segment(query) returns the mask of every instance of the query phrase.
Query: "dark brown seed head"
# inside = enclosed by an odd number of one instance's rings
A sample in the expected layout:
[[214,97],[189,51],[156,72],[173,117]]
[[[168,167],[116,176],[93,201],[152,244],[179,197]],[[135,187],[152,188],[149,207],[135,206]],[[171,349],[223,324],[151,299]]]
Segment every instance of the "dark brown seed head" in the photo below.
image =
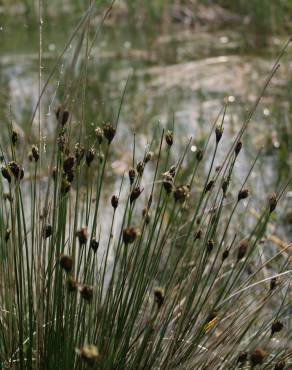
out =
[[64,161],[63,165],[63,169],[66,174],[72,171],[73,168],[75,163],[75,157],[73,155],[69,155]]
[[206,185],[205,192],[206,193],[212,189],[214,185],[215,181],[214,180],[210,180],[208,184]]
[[245,257],[247,251],[249,246],[249,242],[246,240],[242,240],[239,244],[238,248],[237,261],[238,261]]
[[72,277],[69,277],[67,281],[67,288],[69,292],[73,292],[77,291],[77,289],[78,285],[76,280]]
[[103,134],[103,129],[99,127],[97,127],[95,131],[96,137],[99,144],[101,144],[103,139],[104,133]]
[[132,191],[130,195],[130,203],[132,203],[140,196],[144,189],[142,187],[142,189],[138,186],[139,187],[135,187]]
[[275,193],[273,193],[269,195],[268,200],[270,213],[272,213],[275,209],[277,205],[277,197]]
[[78,238],[80,245],[81,246],[86,245],[88,237],[87,227],[86,229],[86,227],[82,227],[81,229],[76,232],[76,237]]
[[5,242],[7,243],[10,237],[11,231],[10,229],[7,229],[5,233]]
[[270,289],[271,291],[275,289],[276,288],[278,284],[277,279],[276,277],[273,277],[270,282]]
[[236,144],[234,151],[236,156],[238,156],[238,155],[240,152],[242,148],[242,142],[239,140]]
[[159,309],[163,305],[165,297],[164,292],[164,290],[162,288],[158,287],[154,289],[154,299]]
[[85,149],[84,146],[78,143],[76,143],[75,148],[75,159],[77,164],[81,164],[80,163],[83,158],[85,153]]
[[216,143],[219,143],[220,139],[221,140],[223,133],[223,127],[221,126],[217,126],[215,129]]
[[201,239],[203,234],[203,233],[202,229],[199,229],[195,234],[195,235],[194,239],[197,240]]
[[167,194],[170,194],[174,189],[173,177],[170,175],[164,175],[163,184],[163,186]]
[[61,189],[62,196],[63,195],[67,194],[70,190],[71,186],[71,184],[66,178],[62,178]]
[[283,360],[281,360],[277,362],[274,367],[274,370],[283,370],[285,368],[286,362]]
[[8,166],[12,174],[14,175],[15,179],[19,179],[21,180],[24,176],[24,172],[22,167],[14,161],[10,161],[12,162],[9,162]]
[[213,249],[215,244],[213,240],[211,239],[210,238],[207,242],[207,252],[210,253],[211,253],[211,252]]
[[189,186],[187,185],[183,185],[175,188],[173,195],[176,202],[179,201],[181,203],[182,203],[188,198],[190,193]]
[[144,171],[145,165],[143,161],[139,161],[141,162],[138,162],[136,168],[139,175],[142,176]]
[[72,257],[71,257],[67,255],[62,254],[60,257],[60,267],[67,273],[71,272],[73,267],[73,261]]
[[3,167],[5,166],[1,167],[1,172],[3,177],[10,183],[11,181],[11,174],[9,168],[10,167]]
[[126,244],[130,244],[134,242],[139,235],[139,230],[133,227],[130,227],[123,230],[123,242]]
[[149,224],[150,222],[150,213],[148,209],[149,208],[144,208],[142,212],[142,215],[144,219],[146,224]]
[[32,149],[31,150],[32,156],[35,162],[37,162],[39,159],[39,150],[37,146],[36,145],[32,145]]
[[111,143],[114,138],[116,133],[116,129],[114,128],[112,124],[109,123],[105,124],[105,125],[103,129],[104,137],[107,139],[109,144]]
[[248,353],[246,352],[241,352],[238,357],[237,363],[244,364],[247,360]]
[[228,189],[229,184],[229,180],[228,179],[224,179],[222,183],[222,188],[223,194],[225,197]]
[[136,177],[136,173],[137,174],[135,169],[134,168],[130,168],[129,172],[128,173],[131,186],[134,182]]
[[69,118],[69,112],[65,107],[61,106],[59,106],[56,112],[56,117],[58,121],[62,126],[66,125],[67,122]]
[[261,365],[266,357],[267,356],[267,352],[261,348],[257,348],[251,353],[250,358],[250,359],[252,366]]
[[90,149],[86,152],[86,163],[88,167],[89,167],[94,159],[95,155],[96,154],[95,149],[92,148]]
[[196,158],[198,162],[202,161],[203,157],[203,153],[204,154],[202,149],[198,149],[196,153]]
[[71,170],[67,172],[66,175],[67,180],[71,183],[74,181],[74,172],[75,171]]
[[145,157],[144,162],[147,163],[152,160],[153,156],[154,156],[153,151],[152,153],[151,151],[147,153]]
[[165,139],[168,146],[171,147],[173,144],[173,132],[169,130],[166,134]]
[[11,137],[11,141],[13,145],[17,145],[16,144],[18,140],[18,135],[17,131],[13,129],[12,132]]
[[249,190],[248,188],[244,188],[240,190],[238,194],[238,202],[242,200],[247,198],[249,195]]
[[111,199],[111,204],[114,209],[115,209],[117,208],[119,203],[119,199],[118,196],[114,195],[113,195]]
[[81,296],[85,301],[90,302],[92,300],[93,296],[93,291],[92,287],[85,285],[81,287],[80,292]]
[[57,178],[57,169],[55,166],[52,170],[52,176],[53,180],[56,180]]
[[223,253],[222,255],[222,259],[223,261],[228,258],[229,254],[229,250],[227,248]]
[[271,327],[271,336],[272,336],[276,333],[280,332],[283,328],[284,326],[282,322],[278,320],[274,322],[273,323]]
[[97,251],[99,246],[99,242],[94,238],[92,238],[90,242],[90,247],[93,251],[95,254]]
[[52,225],[48,224],[44,227],[43,233],[43,237],[45,238],[49,238],[52,234]]

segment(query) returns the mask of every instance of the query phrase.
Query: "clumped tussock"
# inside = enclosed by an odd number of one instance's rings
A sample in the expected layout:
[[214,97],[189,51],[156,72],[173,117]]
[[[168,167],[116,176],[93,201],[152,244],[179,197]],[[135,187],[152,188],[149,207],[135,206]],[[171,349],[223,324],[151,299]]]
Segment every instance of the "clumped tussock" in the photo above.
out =
[[259,206],[256,220],[249,214],[252,182],[251,174],[255,167],[258,154],[239,186],[234,180],[235,166],[244,148],[242,138],[260,98],[232,142],[229,137],[218,168],[218,154],[225,139],[224,120],[227,107],[223,108],[213,125],[204,147],[191,156],[190,140],[179,155],[175,150],[179,137],[173,129],[165,131],[161,129],[145,149],[144,155],[139,158],[136,150],[126,173],[118,180],[120,187],[113,196],[106,193],[116,146],[121,146],[118,123],[124,95],[116,118],[110,123],[96,124],[93,136],[85,134],[86,122],[82,120],[74,126],[74,117],[81,115],[82,106],[73,105],[74,97],[68,92],[67,98],[56,108],[55,137],[51,149],[30,143],[30,161],[23,157],[27,150],[26,144],[9,125],[11,145],[2,150],[3,161],[0,194],[1,242],[0,255],[0,369],[98,369],[102,370],[119,369],[223,369],[250,368],[284,369],[291,360],[291,302],[289,244],[280,252],[264,241],[268,226],[287,186],[267,197],[267,201]]

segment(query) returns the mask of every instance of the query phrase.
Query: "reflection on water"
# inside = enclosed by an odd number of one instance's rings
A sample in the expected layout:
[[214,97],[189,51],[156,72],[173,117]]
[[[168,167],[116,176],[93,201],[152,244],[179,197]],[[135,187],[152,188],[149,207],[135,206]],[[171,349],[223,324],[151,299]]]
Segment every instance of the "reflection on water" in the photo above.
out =
[[[110,118],[116,112],[122,89],[127,78],[131,76],[122,112],[119,135],[121,141],[127,144],[122,148],[116,148],[117,159],[112,166],[113,172],[121,172],[131,163],[132,132],[137,132],[137,147],[142,151],[157,124],[165,126],[170,125],[174,115],[175,127],[181,142],[177,144],[177,151],[192,135],[195,145],[203,141],[225,98],[230,97],[225,123],[225,136],[232,138],[244,118],[246,110],[255,100],[279,50],[285,40],[271,40],[270,46],[257,55],[241,54],[242,35],[234,30],[217,31],[213,33],[191,31],[174,26],[172,33],[160,34],[148,30],[135,29],[125,25],[118,26],[106,25],[94,46],[88,67],[88,78],[85,107],[85,118],[90,133],[96,125]],[[261,195],[278,186],[291,172],[291,142],[290,97],[291,50],[282,60],[281,69],[274,79],[252,121],[246,137],[246,152],[239,165],[238,173],[246,173],[251,159],[259,147],[265,145],[264,154],[260,161],[254,182]],[[22,19],[2,18],[0,31],[1,41],[0,72],[1,88],[0,96],[0,120],[5,122],[9,116],[10,104],[15,123],[24,133],[38,96],[38,79],[39,39],[38,28]],[[76,22],[74,19],[52,20],[43,23],[43,82],[48,76],[56,58],[66,43]],[[62,82],[76,46],[76,41],[69,48],[49,85],[43,101],[44,126],[43,133],[48,140],[51,130],[51,114],[57,103],[58,97],[64,94]],[[78,64],[74,69],[75,79],[78,74]],[[285,207],[292,206],[288,198]],[[289,233],[289,222],[284,223]]]

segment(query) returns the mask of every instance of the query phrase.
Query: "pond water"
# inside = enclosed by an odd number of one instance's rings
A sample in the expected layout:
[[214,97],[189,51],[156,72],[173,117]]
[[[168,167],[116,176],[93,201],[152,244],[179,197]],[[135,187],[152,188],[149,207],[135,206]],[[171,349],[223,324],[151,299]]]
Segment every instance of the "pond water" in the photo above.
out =
[[[231,138],[240,126],[248,109],[256,99],[272,66],[286,39],[271,38],[266,46],[257,51],[246,48],[245,35],[235,28],[212,31],[190,29],[178,24],[168,28],[164,32],[155,25],[141,28],[122,22],[109,22],[103,28],[94,45],[88,67],[88,79],[85,106],[85,117],[89,135],[95,126],[108,119],[116,112],[125,82],[130,77],[122,111],[119,136],[124,145],[116,150],[118,159],[113,165],[113,172],[122,173],[132,160],[133,132],[137,133],[137,147],[143,150],[156,125],[171,126],[174,116],[175,128],[179,138],[178,149],[192,136],[195,143],[200,143],[206,136],[224,101],[228,99],[229,103],[225,123],[225,135]],[[261,146],[265,147],[255,174],[255,186],[263,196],[269,191],[276,189],[291,175],[291,91],[292,52],[291,47],[282,59],[280,69],[272,81],[256,113],[244,138],[246,150],[238,169],[240,179]],[[0,120],[5,123],[9,119],[11,109],[13,122],[20,130],[27,134],[29,120],[38,97],[39,31],[37,26],[20,15],[4,17],[2,13],[0,27],[1,52],[0,59]],[[77,17],[45,19],[42,26],[43,78],[44,82],[78,21]],[[48,86],[43,105],[43,126],[44,143],[48,144],[51,127],[52,114],[64,92],[63,81],[77,44],[75,39],[62,60]],[[291,239],[291,190],[283,201],[285,210],[282,221],[283,229],[280,233]],[[78,63],[72,72],[75,79],[78,74]]]

